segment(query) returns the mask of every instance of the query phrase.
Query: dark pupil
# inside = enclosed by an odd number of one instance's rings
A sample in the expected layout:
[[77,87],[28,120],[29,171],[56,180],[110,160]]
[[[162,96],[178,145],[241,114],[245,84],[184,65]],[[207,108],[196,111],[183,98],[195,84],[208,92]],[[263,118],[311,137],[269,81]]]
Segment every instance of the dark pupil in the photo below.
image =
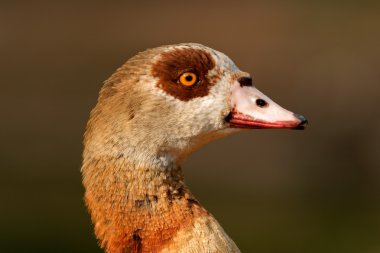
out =
[[193,80],[193,77],[191,75],[187,75],[185,78],[187,82],[188,81],[189,82]]
[[257,99],[256,102],[256,103],[259,107],[263,107],[267,105],[267,102],[265,100],[261,99]]

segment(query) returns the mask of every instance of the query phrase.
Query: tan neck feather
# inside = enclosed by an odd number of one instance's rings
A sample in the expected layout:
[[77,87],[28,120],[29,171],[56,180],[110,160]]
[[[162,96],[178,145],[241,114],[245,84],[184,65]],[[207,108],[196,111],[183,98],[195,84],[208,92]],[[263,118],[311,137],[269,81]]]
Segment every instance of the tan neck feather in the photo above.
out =
[[[184,183],[181,168],[148,168],[136,167],[122,159],[103,158],[98,160],[84,161],[82,169],[84,177],[83,181],[86,189],[85,199],[91,214],[92,219],[95,226],[95,233],[101,244],[108,253],[145,252],[180,252],[180,246],[185,250],[192,235],[194,226],[200,221],[208,229],[207,233],[221,233],[220,237],[226,236],[225,244],[233,244],[211,215],[204,209],[192,195]],[[199,228],[195,233],[201,233],[203,228]],[[193,241],[193,249],[197,242]],[[238,252],[229,250],[224,252]],[[209,230],[214,226],[218,228]],[[199,247],[211,247],[211,245]]]

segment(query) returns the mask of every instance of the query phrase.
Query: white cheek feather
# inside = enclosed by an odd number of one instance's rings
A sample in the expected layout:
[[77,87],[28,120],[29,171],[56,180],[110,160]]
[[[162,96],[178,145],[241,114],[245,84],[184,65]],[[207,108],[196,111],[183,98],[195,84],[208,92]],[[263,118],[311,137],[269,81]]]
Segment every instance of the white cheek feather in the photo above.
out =
[[[154,86],[154,91],[156,95],[170,104],[170,121],[163,120],[161,127],[165,124],[169,129],[170,135],[166,135],[165,142],[168,147],[170,146],[175,150],[188,152],[185,156],[192,152],[211,140],[217,138],[230,134],[235,131],[227,131],[228,127],[224,120],[225,116],[231,111],[230,101],[231,85],[230,76],[224,75],[217,83],[211,87],[207,96],[195,98],[188,101],[182,101],[168,94],[163,90],[158,87]],[[166,163],[171,163],[170,158],[166,156],[161,158],[161,162]],[[177,126],[172,128],[170,126]]]
[[241,71],[239,69],[231,59],[223,53],[215,50],[213,50],[213,56],[216,62],[218,62],[218,66],[222,69],[225,69],[230,71],[231,72],[237,72]]

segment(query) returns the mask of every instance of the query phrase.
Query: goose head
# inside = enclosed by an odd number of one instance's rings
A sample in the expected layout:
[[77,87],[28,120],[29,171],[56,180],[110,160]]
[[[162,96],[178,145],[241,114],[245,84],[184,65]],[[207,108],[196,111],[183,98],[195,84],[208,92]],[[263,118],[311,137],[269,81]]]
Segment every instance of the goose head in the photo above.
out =
[[[175,160],[180,161],[207,142],[247,128],[279,128],[302,129],[307,121],[304,117],[284,109],[258,90],[254,85],[252,76],[248,73],[241,71],[228,56],[218,51],[199,44],[191,43],[165,46],[147,50],[130,59],[106,81],[100,93],[98,103],[92,113],[86,136],[85,141],[92,142],[91,150],[100,149],[102,153],[109,153],[113,156],[130,156],[140,162],[146,157],[154,154],[162,160],[161,154],[165,154],[164,161]],[[138,155],[131,156],[132,151]]]

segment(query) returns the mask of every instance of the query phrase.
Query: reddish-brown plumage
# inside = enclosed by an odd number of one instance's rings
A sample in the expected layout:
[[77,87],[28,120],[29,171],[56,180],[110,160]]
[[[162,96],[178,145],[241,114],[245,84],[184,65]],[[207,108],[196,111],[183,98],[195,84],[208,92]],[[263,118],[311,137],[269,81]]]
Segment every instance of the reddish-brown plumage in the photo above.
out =
[[[126,170],[118,167],[118,163],[99,161],[94,162],[85,167],[87,172],[102,171],[102,175],[112,175],[116,171],[122,170],[125,172],[113,177],[97,177],[85,178],[84,183],[87,190],[85,199],[95,225],[95,233],[101,244],[105,248],[107,253],[152,253],[157,252],[169,242],[178,231],[192,225],[196,218],[209,214],[194,198],[183,183],[183,178],[178,176],[160,175],[156,171],[145,168],[136,168],[129,166]],[[142,176],[151,182],[150,188],[143,184],[137,183],[137,181],[143,181]],[[139,191],[130,191],[134,181]],[[161,180],[157,178],[170,178],[170,180]],[[152,195],[152,188],[157,189]]]
[[[187,101],[197,97],[207,96],[211,86],[215,84],[217,80],[208,76],[208,72],[215,67],[215,63],[211,55],[204,50],[191,48],[180,48],[161,53],[160,59],[152,67],[152,75],[158,78],[158,82],[157,85],[167,93],[172,96],[183,101]],[[185,72],[193,72],[198,76],[199,82],[195,85],[190,87],[186,87],[180,84],[178,81],[179,76]]]

